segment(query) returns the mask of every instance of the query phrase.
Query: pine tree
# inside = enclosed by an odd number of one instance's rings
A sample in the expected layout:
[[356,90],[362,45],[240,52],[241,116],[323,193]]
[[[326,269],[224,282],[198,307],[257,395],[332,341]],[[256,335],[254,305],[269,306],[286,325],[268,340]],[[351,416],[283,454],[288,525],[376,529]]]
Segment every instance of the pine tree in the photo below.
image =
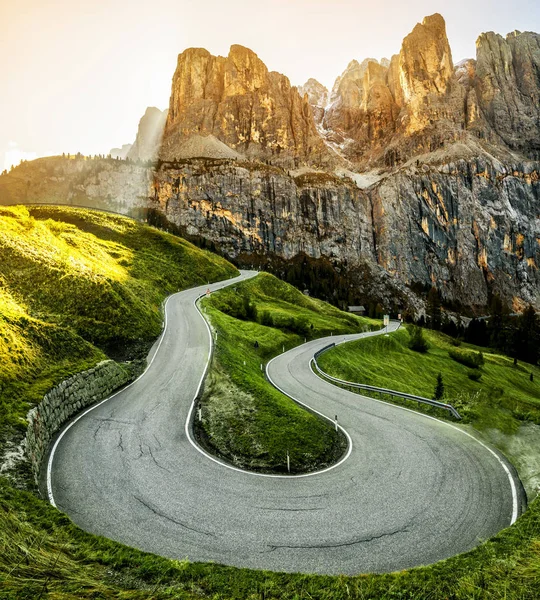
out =
[[444,385],[442,375],[440,372],[437,376],[436,386],[435,387],[433,399],[437,401],[439,401],[443,399],[445,388],[444,390]]

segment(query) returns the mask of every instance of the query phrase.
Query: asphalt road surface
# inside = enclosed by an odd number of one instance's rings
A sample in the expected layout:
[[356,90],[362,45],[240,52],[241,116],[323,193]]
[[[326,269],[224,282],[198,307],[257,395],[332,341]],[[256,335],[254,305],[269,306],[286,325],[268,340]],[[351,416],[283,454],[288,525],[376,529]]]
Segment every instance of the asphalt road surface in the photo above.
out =
[[[364,572],[386,572],[434,562],[469,549],[508,526],[520,510],[519,483],[509,474],[514,471],[498,455],[459,429],[402,408],[369,399],[324,382],[309,369],[313,353],[329,343],[360,336],[348,336],[310,342],[277,357],[268,365],[268,376],[289,395],[333,419],[335,414],[352,441],[349,456],[337,466],[318,474],[296,477],[269,477],[231,469],[206,456],[191,440],[186,422],[207,364],[210,348],[209,331],[193,302],[208,286],[171,295],[166,306],[167,328],[151,354],[151,365],[138,381],[84,414],[63,431],[48,462],[43,484],[53,502],[83,529],[167,557],[281,571],[354,574]],[[209,286],[212,291],[254,274],[243,271],[240,278]]]

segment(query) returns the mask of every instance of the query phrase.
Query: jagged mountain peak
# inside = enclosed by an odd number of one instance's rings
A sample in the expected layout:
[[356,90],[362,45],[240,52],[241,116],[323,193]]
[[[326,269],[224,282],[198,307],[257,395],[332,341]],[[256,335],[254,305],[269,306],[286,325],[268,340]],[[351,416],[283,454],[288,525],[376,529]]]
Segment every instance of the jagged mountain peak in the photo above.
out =
[[134,143],[127,153],[127,157],[134,160],[154,160],[158,154],[161,143],[168,112],[167,110],[163,111],[156,107],[148,107],[140,121],[136,138]]
[[193,135],[207,136],[211,135],[234,151],[248,157],[269,159],[276,163],[294,167],[297,163],[326,164],[330,158],[329,152],[317,132],[312,110],[309,103],[290,82],[286,76],[269,70],[255,52],[241,45],[232,45],[227,57],[215,56],[190,49],[179,55],[176,71],[173,78],[169,112],[160,154],[166,161],[181,156],[182,145]]
[[214,56],[203,48],[189,48],[179,55],[173,82],[170,105],[161,154],[166,160],[182,155],[181,145],[193,135],[213,136],[236,153],[290,167],[299,165],[322,166],[339,161],[350,161],[359,168],[370,165],[395,165],[421,154],[458,142],[470,147],[489,144],[488,152],[497,154],[496,147],[522,151],[534,158],[540,151],[539,99],[540,45],[538,33],[513,31],[505,37],[492,32],[483,33],[477,40],[477,56],[454,65],[443,16],[437,13],[424,18],[405,36],[399,53],[389,59],[352,59],[336,80],[331,92],[314,78],[295,88],[285,75],[270,71],[254,51],[239,44],[232,45],[227,56]]

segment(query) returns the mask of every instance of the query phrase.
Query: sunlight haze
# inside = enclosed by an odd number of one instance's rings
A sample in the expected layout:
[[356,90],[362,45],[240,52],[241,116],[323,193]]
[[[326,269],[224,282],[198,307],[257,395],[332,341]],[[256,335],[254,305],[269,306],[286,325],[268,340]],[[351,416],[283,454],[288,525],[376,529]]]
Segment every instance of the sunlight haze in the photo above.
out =
[[147,106],[167,107],[177,55],[189,46],[203,47],[215,54],[226,55],[231,44],[242,44],[254,50],[270,69],[285,73],[293,84],[301,84],[313,76],[329,87],[352,59],[389,57],[399,51],[403,37],[425,16],[438,11],[444,16],[455,62],[475,55],[475,40],[481,32],[492,30],[504,35],[514,29],[540,31],[540,7],[534,0],[520,0],[514,4],[481,0],[475,3],[416,0],[406,3],[388,0],[378,3],[344,0],[333,1],[273,0],[263,3],[235,0],[225,3],[217,1],[117,0],[81,4],[62,0],[22,0],[15,2],[0,1],[0,21],[4,25],[0,43],[0,68],[4,76],[0,125],[0,165],[4,163],[10,142],[15,142],[18,152],[42,154],[67,152],[106,153],[113,147],[134,141],[138,122]]

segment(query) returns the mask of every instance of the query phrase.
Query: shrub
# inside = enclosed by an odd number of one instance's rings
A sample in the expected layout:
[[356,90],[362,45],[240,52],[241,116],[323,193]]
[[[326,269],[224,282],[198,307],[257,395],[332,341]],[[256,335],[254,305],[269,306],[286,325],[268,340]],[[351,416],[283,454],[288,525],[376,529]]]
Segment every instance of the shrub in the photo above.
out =
[[468,378],[473,381],[477,381],[476,382],[480,381],[482,374],[479,370],[470,370],[467,374]]
[[270,327],[274,327],[274,320],[272,314],[267,310],[261,312],[260,319],[260,324],[264,326]]
[[452,338],[451,340],[451,344],[455,347],[457,347],[461,346],[462,341],[458,338]]
[[472,369],[477,369],[482,366],[485,362],[482,352],[475,352],[466,350],[451,349],[449,352],[449,356],[454,360],[459,363],[464,365]]
[[410,336],[409,345],[408,343],[410,349],[417,352],[426,353],[428,350],[428,344],[424,337],[423,331],[421,327],[415,325],[415,326],[410,327],[408,331]]

